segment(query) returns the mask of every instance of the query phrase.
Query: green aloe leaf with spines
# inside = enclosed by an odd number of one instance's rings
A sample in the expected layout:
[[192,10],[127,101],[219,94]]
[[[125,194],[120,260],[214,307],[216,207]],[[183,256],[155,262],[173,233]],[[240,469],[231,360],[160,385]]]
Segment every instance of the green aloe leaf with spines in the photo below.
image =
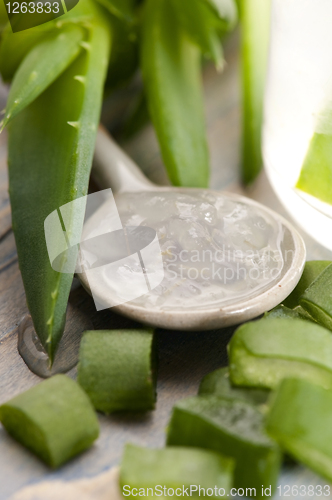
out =
[[[110,48],[110,30],[96,6],[93,22],[91,21],[88,38],[84,44],[84,51],[54,83],[9,123],[9,184],[13,224],[21,271],[29,307],[37,334],[52,360],[63,332],[67,303],[73,275],[54,271],[51,267],[47,251],[44,233],[44,221],[50,213],[65,204],[87,194],[88,184],[96,133],[99,120],[103,88]],[[72,213],[66,227],[69,232],[74,229],[71,226],[80,214]]]
[[38,97],[48,86],[56,80],[59,76],[73,61],[77,57],[81,47],[80,43],[84,40],[85,31],[80,26],[72,25],[66,25],[56,33],[48,36],[31,50],[23,61],[15,75],[10,90],[7,102],[2,128],[6,126],[9,122],[15,116]]
[[167,0],[147,0],[144,6],[141,51],[141,63],[149,110],[159,141],[163,158],[170,178],[173,184],[197,187],[207,187],[209,177],[209,162],[204,121],[204,114],[202,98],[201,69],[201,54],[199,49],[180,28],[176,20],[176,13],[171,2]]

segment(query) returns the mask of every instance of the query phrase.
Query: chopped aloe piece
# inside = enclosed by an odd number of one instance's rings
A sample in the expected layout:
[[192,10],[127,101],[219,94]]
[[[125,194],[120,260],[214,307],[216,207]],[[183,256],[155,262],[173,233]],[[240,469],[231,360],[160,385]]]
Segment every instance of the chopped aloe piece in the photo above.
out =
[[[120,471],[120,483],[122,492],[127,496],[136,496],[135,493],[141,488],[151,488],[158,492],[158,485],[175,490],[182,496],[187,496],[183,491],[191,492],[191,496],[198,496],[199,486],[201,489],[201,495],[203,495],[203,489],[212,491],[211,497],[216,497],[215,488],[220,491],[219,496],[227,495],[232,485],[233,477],[234,461],[215,452],[200,449],[180,447],[170,447],[163,449],[147,449],[129,444],[125,448]],[[133,495],[128,494],[132,491]]]
[[218,369],[210,373],[203,378],[200,384],[198,395],[205,395],[212,394],[229,398],[243,400],[256,405],[265,405],[269,396],[270,391],[266,389],[261,389],[237,387],[232,385],[230,380],[228,367],[224,368]]
[[332,261],[316,260],[311,261],[306,262],[302,276],[299,282],[295,288],[289,296],[283,301],[283,305],[293,309],[300,304],[300,299],[304,292],[319,275],[323,272],[326,267],[332,263]]
[[330,391],[302,379],[295,379],[291,378],[283,380],[278,389],[267,420],[267,430],[289,454],[332,482],[332,429],[331,425],[332,403],[332,395]]
[[89,399],[82,389],[75,382],[65,375],[56,375],[8,401],[0,407],[0,420],[9,434],[37,455],[50,466],[56,468],[76,455],[91,446],[99,434],[99,426],[97,418]]
[[300,306],[298,306],[293,309],[291,309],[287,307],[282,304],[280,304],[273,309],[266,313],[265,313],[264,317],[269,319],[274,318],[293,318],[309,320],[314,322],[314,319]]
[[332,330],[332,303],[331,299],[332,291],[332,264],[323,269],[324,270],[306,290],[300,300],[300,305],[320,324],[331,330]]
[[219,396],[209,395],[188,398],[175,405],[169,426],[167,444],[171,445],[199,447],[216,451],[235,459],[234,488],[255,488],[256,492],[246,496],[254,496],[258,498],[262,496],[262,487],[272,486],[274,491],[280,466],[281,456],[280,450],[274,441],[268,437],[264,429],[264,422],[262,413],[252,405],[244,401],[227,399]]
[[95,408],[107,414],[119,410],[142,411],[152,410],[155,406],[156,394],[156,358],[155,339],[153,330],[140,330],[112,330],[86,331],[83,336],[80,348],[78,370],[78,381],[89,396]]
[[310,380],[327,388],[332,388],[332,337],[331,332],[317,324],[306,320],[293,318],[264,318],[258,321],[249,322],[238,328],[228,346],[229,352],[230,371],[231,381],[235,384],[245,386],[275,388],[284,377],[296,376]]

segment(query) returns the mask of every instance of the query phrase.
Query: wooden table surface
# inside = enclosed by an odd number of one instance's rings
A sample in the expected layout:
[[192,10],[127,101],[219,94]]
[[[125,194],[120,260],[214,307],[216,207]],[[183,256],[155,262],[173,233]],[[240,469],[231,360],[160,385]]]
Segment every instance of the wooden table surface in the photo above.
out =
[[[93,448],[53,473],[31,454],[10,438],[0,426],[0,500],[8,499],[16,492],[28,484],[61,478],[67,480],[93,476],[107,470],[120,461],[123,446],[127,441],[150,447],[164,446],[165,430],[173,404],[181,398],[196,394],[200,379],[207,373],[226,364],[226,346],[234,329],[229,328],[208,332],[188,333],[159,330],[159,349],[160,367],[158,383],[158,401],[156,410],[143,416],[114,415],[109,417],[99,415],[101,426],[101,435]],[[267,205],[291,220],[279,203],[263,172],[251,190],[243,191],[239,179],[240,109],[238,40],[236,35],[227,41],[226,52],[227,67],[222,75],[217,74],[212,66],[206,66],[204,73],[206,112],[212,171],[211,187],[244,194]],[[17,351],[17,325],[27,309],[17,258],[14,237],[12,232],[6,168],[6,133],[0,134],[0,403],[41,381],[41,379],[30,372]],[[123,146],[151,180],[160,184],[167,183],[156,140],[152,129],[149,125]],[[95,312],[92,300],[81,287],[76,287],[71,296],[72,307],[88,315],[95,329],[132,326],[133,322],[109,311]],[[294,466],[284,470],[280,480],[282,484],[326,484],[323,480],[300,466]],[[307,246],[308,259],[331,259],[331,253],[317,244],[300,229]],[[0,110],[4,107],[6,89],[0,86]],[[74,378],[75,369],[70,372]]]

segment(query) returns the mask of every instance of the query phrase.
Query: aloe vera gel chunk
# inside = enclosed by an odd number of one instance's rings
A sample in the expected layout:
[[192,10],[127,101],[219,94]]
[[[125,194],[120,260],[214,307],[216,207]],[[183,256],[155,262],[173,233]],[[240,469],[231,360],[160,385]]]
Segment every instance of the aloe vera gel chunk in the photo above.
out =
[[65,375],[56,375],[8,401],[0,407],[0,421],[10,435],[33,452],[53,468],[58,467],[71,458],[91,446],[99,434],[99,425],[96,415],[89,399],[79,385]]
[[254,388],[238,387],[231,384],[229,375],[229,371],[227,367],[221,368],[214,371],[205,376],[202,380],[199,389],[199,395],[205,395],[212,394],[234,399],[238,399],[243,400],[255,405],[262,405],[266,404],[270,391],[266,389],[258,389]]
[[[160,485],[168,490],[170,488],[177,491],[176,496],[188,496],[183,491],[191,492],[193,496],[198,496],[200,486],[202,496],[205,489],[205,494],[214,497],[227,495],[232,485],[233,477],[234,461],[215,452],[201,449],[178,447],[170,447],[162,449],[147,449],[128,444],[125,448],[120,471],[120,487],[125,496],[136,496],[142,487],[146,492],[148,488],[152,488],[155,497],[154,489]],[[217,495],[214,493],[217,488]]]
[[194,397],[183,400],[174,407],[169,427],[167,445],[199,447],[212,450],[235,459],[234,488],[256,488],[250,496],[260,497],[262,493],[262,487],[272,486],[272,492],[275,487],[280,466],[281,456],[279,448],[276,444],[266,433],[264,429],[263,416],[258,409],[246,402],[211,395]]
[[116,411],[124,410],[135,411],[145,411],[154,409],[156,397],[155,381],[156,377],[156,353],[153,330],[147,329],[139,329],[135,330],[111,330],[85,331],[80,346],[78,372],[78,381],[89,396],[96,409],[107,414]]
[[283,305],[289,308],[293,309],[300,304],[300,299],[305,291],[312,283],[326,268],[326,267],[332,263],[332,261],[318,260],[311,261],[307,261],[305,265],[303,273],[300,280],[295,288],[289,296],[283,301]]
[[332,428],[331,424],[332,406],[332,392],[302,379],[289,378],[283,380],[278,389],[267,420],[267,430],[280,444],[285,450],[295,458],[332,482]]
[[329,265],[313,282],[305,291],[300,300],[300,305],[319,323],[332,331],[332,265]]
[[331,332],[319,325],[306,320],[288,318],[264,318],[258,321],[249,322],[238,328],[228,346],[231,381],[235,384],[245,386],[275,388],[283,378],[293,376],[303,378],[328,388],[332,388],[332,337]]

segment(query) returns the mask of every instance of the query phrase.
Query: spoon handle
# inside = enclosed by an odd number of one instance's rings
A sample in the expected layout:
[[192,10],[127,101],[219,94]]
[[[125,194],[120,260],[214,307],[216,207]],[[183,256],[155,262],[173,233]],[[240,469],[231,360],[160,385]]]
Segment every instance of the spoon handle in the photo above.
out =
[[111,188],[115,193],[118,192],[128,191],[133,192],[157,189],[155,185],[147,179],[135,163],[115,142],[104,127],[100,126],[97,135],[92,173],[97,183],[102,189]]

